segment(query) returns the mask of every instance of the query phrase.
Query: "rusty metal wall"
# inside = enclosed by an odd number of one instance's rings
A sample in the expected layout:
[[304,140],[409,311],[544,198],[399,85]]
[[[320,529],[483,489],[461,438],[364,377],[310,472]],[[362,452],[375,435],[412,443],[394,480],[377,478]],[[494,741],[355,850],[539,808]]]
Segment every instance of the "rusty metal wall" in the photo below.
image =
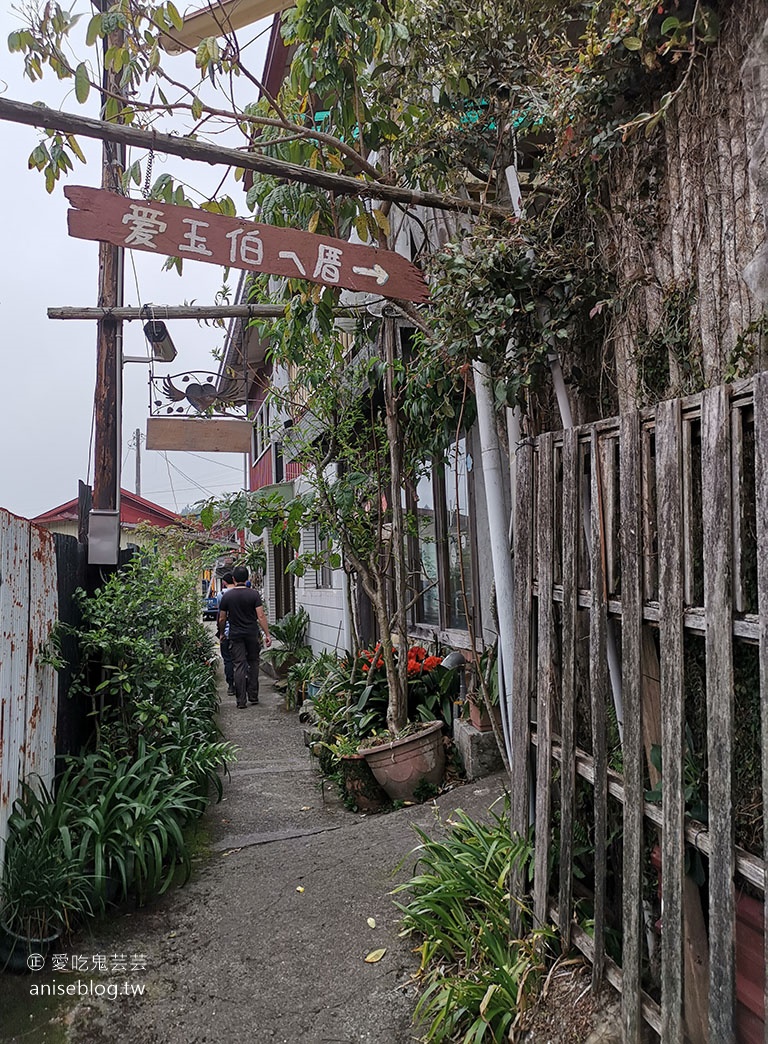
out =
[[52,536],[43,529],[0,508],[0,866],[2,860],[8,817],[19,791],[20,781],[35,775],[50,787],[54,774],[57,691],[57,680],[54,668],[41,662],[41,653],[57,618],[58,606],[56,555]]

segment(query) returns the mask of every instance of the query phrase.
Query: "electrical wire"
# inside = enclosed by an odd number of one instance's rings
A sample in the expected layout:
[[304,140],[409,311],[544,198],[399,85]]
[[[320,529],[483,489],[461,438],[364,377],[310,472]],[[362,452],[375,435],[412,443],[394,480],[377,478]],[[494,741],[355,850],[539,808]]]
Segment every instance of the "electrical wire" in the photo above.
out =
[[188,475],[177,466],[169,462],[170,467],[185,479],[193,484],[198,490],[204,494],[208,494],[208,488],[197,482],[195,479]]
[[170,463],[167,454],[164,450],[161,455],[164,457],[168,474],[171,495],[172,495],[176,512],[178,513],[178,502],[177,500],[170,469]]
[[188,456],[192,456],[218,467],[222,467],[237,471],[238,473],[242,473],[242,467],[227,464],[223,462],[214,460],[191,451],[185,451]]
[[[166,488],[147,491],[142,493],[142,496],[148,497],[162,495],[170,491]],[[231,485],[224,483],[219,484],[212,484],[208,486],[208,490],[221,489],[231,490]],[[195,490],[199,491],[199,487],[195,486],[190,486],[188,487],[176,487],[176,492],[178,493],[187,492]]]
[[88,459],[86,474],[86,483],[91,486],[91,468],[93,461],[95,434],[95,418],[96,414],[95,399],[92,411],[91,427],[89,440]]

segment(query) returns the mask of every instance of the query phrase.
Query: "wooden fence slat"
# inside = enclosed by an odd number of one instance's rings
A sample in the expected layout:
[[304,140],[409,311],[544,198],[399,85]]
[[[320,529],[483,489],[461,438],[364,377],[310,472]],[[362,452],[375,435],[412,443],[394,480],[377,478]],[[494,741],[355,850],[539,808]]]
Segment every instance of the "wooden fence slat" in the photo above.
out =
[[538,471],[538,524],[537,531],[538,553],[538,622],[536,788],[535,821],[534,913],[536,924],[547,923],[550,837],[551,757],[551,718],[554,664],[554,628],[552,590],[553,574],[553,447],[551,432],[539,438]]
[[651,452],[652,432],[641,429],[642,462],[643,530],[643,584],[644,602],[657,598],[658,580],[658,563],[657,554],[654,547],[657,533],[657,523],[654,506],[653,471],[653,456]]
[[734,1042],[735,967],[734,962],[735,915],[733,885],[734,865],[734,825],[732,799],[733,707],[732,624],[732,527],[730,429],[728,388],[721,386],[704,391],[702,403],[702,457],[704,586],[706,667],[709,824],[713,851],[709,863],[709,923],[710,955],[709,1020],[710,1040],[723,1044]]
[[[731,437],[729,455],[722,460],[730,465],[730,479],[732,488],[729,492],[729,505],[732,521],[732,551],[729,545],[728,552],[733,560],[732,582],[733,590],[733,609],[740,613],[746,610],[745,594],[743,578],[743,557],[744,523],[742,506],[744,467],[744,420],[743,411],[739,408],[729,411],[726,404],[726,423],[730,422]],[[704,481],[706,491],[706,477]]]
[[41,662],[40,652],[56,619],[57,597],[56,559],[53,536],[27,521],[0,509],[0,869],[1,873],[9,817],[14,802],[19,795],[21,781],[36,776],[49,786],[53,779],[55,756],[55,732],[58,688],[55,670]]
[[608,674],[606,657],[607,605],[603,564],[604,554],[601,469],[597,430],[593,428],[591,442],[591,505],[590,584],[591,593],[589,646],[590,656],[590,684],[593,754],[595,765],[594,804],[594,927],[595,959],[592,971],[593,990],[601,984],[604,965],[605,937],[605,904],[607,861],[607,763],[606,708]]
[[574,429],[568,429],[563,436],[562,468],[563,472],[562,522],[563,561],[562,566],[563,599],[562,608],[561,675],[561,725],[563,758],[561,766],[560,793],[561,822],[560,855],[559,917],[563,952],[569,952],[571,941],[573,850],[573,838],[575,799],[575,722],[577,594],[577,559],[579,534],[582,530],[579,497],[579,460],[577,436]]
[[603,525],[603,552],[604,586],[609,596],[615,594],[618,582],[617,571],[617,530],[616,517],[617,513],[615,473],[617,438],[602,437],[599,441],[600,458],[602,473],[604,480],[601,485],[602,491],[601,497]]
[[28,619],[28,687],[27,692],[25,762],[23,769],[24,777],[34,773],[49,788],[54,778],[58,689],[56,670],[50,665],[41,662],[41,653],[58,617],[57,570],[56,555],[53,536],[38,526],[29,525],[29,559],[31,566],[29,573]]
[[[510,786],[510,828],[512,836],[527,836],[529,821],[529,784],[528,780],[530,700],[532,688],[531,649],[533,558],[533,445],[526,441],[517,451],[517,490],[514,535],[514,561],[515,571],[514,616],[515,623],[513,661]],[[525,876],[522,868],[513,867],[510,883],[510,928],[513,939],[520,935],[521,921],[517,901],[523,897],[526,889]]]
[[679,399],[658,404],[656,421],[657,529],[659,552],[659,625],[661,661],[660,670],[662,725],[662,808],[664,827],[662,838],[662,886],[663,926],[661,938],[662,964],[662,1038],[666,1044],[682,1044],[683,934],[682,902],[684,817],[683,791],[683,626],[682,555],[682,507],[680,455],[681,451],[681,420]]
[[620,451],[622,618],[622,691],[624,708],[623,762],[625,790],[623,844],[623,904],[622,1019],[624,1044],[640,1044],[642,1020],[641,1001],[642,928],[641,918],[643,893],[642,868],[643,816],[644,804],[641,675],[642,611],[640,416],[634,411],[622,417]]
[[[762,790],[763,812],[763,858],[768,861],[768,374],[764,373],[755,377],[754,390],[756,519],[758,610],[760,624],[759,665],[762,750]],[[764,962],[768,968],[768,888],[764,896]],[[768,1012],[768,974],[765,978],[764,1001],[765,1012]],[[765,1021],[764,1043],[768,1044],[768,1020]]]
[[685,606],[691,606],[695,604],[695,573],[694,546],[691,537],[694,511],[692,426],[690,420],[682,419],[682,453],[683,531],[686,535],[683,546],[684,566],[684,590],[683,595]]
[[13,804],[19,792],[19,782],[23,778],[26,741],[26,703],[28,664],[28,649],[27,645],[29,584],[29,523],[0,508],[0,625],[0,860],[7,832],[7,823]]

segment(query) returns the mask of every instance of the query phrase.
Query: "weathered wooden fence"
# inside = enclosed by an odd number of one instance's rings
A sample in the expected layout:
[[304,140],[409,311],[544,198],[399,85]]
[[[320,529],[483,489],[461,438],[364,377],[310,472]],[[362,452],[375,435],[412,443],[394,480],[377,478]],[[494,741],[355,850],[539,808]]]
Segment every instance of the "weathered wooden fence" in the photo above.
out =
[[19,791],[20,781],[34,774],[50,786],[54,774],[57,683],[54,669],[42,661],[40,655],[57,615],[57,573],[53,537],[39,527],[0,508],[0,867],[2,863],[8,816]]
[[[582,428],[542,435],[519,449],[515,537],[516,617],[513,725],[517,751],[535,750],[535,869],[533,901],[536,920],[558,922],[566,945],[573,943],[592,960],[594,984],[605,976],[622,991],[624,1041],[639,1043],[643,1019],[667,1042],[708,1039],[714,1044],[765,1038],[759,1016],[740,1009],[736,996],[736,901],[742,886],[763,900],[768,764],[768,373]],[[524,753],[513,765],[513,830],[525,831],[529,824],[528,759]],[[660,878],[662,920],[650,916]],[[687,870],[697,868],[706,881],[701,891]],[[660,875],[652,868],[655,841],[660,849]]]

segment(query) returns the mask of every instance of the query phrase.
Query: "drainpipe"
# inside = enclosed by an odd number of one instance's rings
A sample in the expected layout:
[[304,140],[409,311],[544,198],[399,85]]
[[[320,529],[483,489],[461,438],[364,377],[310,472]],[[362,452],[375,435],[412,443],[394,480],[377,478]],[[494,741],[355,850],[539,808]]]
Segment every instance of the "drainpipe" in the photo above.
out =
[[498,659],[500,666],[500,702],[506,754],[511,761],[510,727],[512,667],[512,642],[514,631],[513,593],[514,589],[514,572],[508,537],[508,522],[503,490],[501,455],[495,418],[489,370],[487,364],[475,359],[473,369],[484,487],[487,507],[498,620]]

